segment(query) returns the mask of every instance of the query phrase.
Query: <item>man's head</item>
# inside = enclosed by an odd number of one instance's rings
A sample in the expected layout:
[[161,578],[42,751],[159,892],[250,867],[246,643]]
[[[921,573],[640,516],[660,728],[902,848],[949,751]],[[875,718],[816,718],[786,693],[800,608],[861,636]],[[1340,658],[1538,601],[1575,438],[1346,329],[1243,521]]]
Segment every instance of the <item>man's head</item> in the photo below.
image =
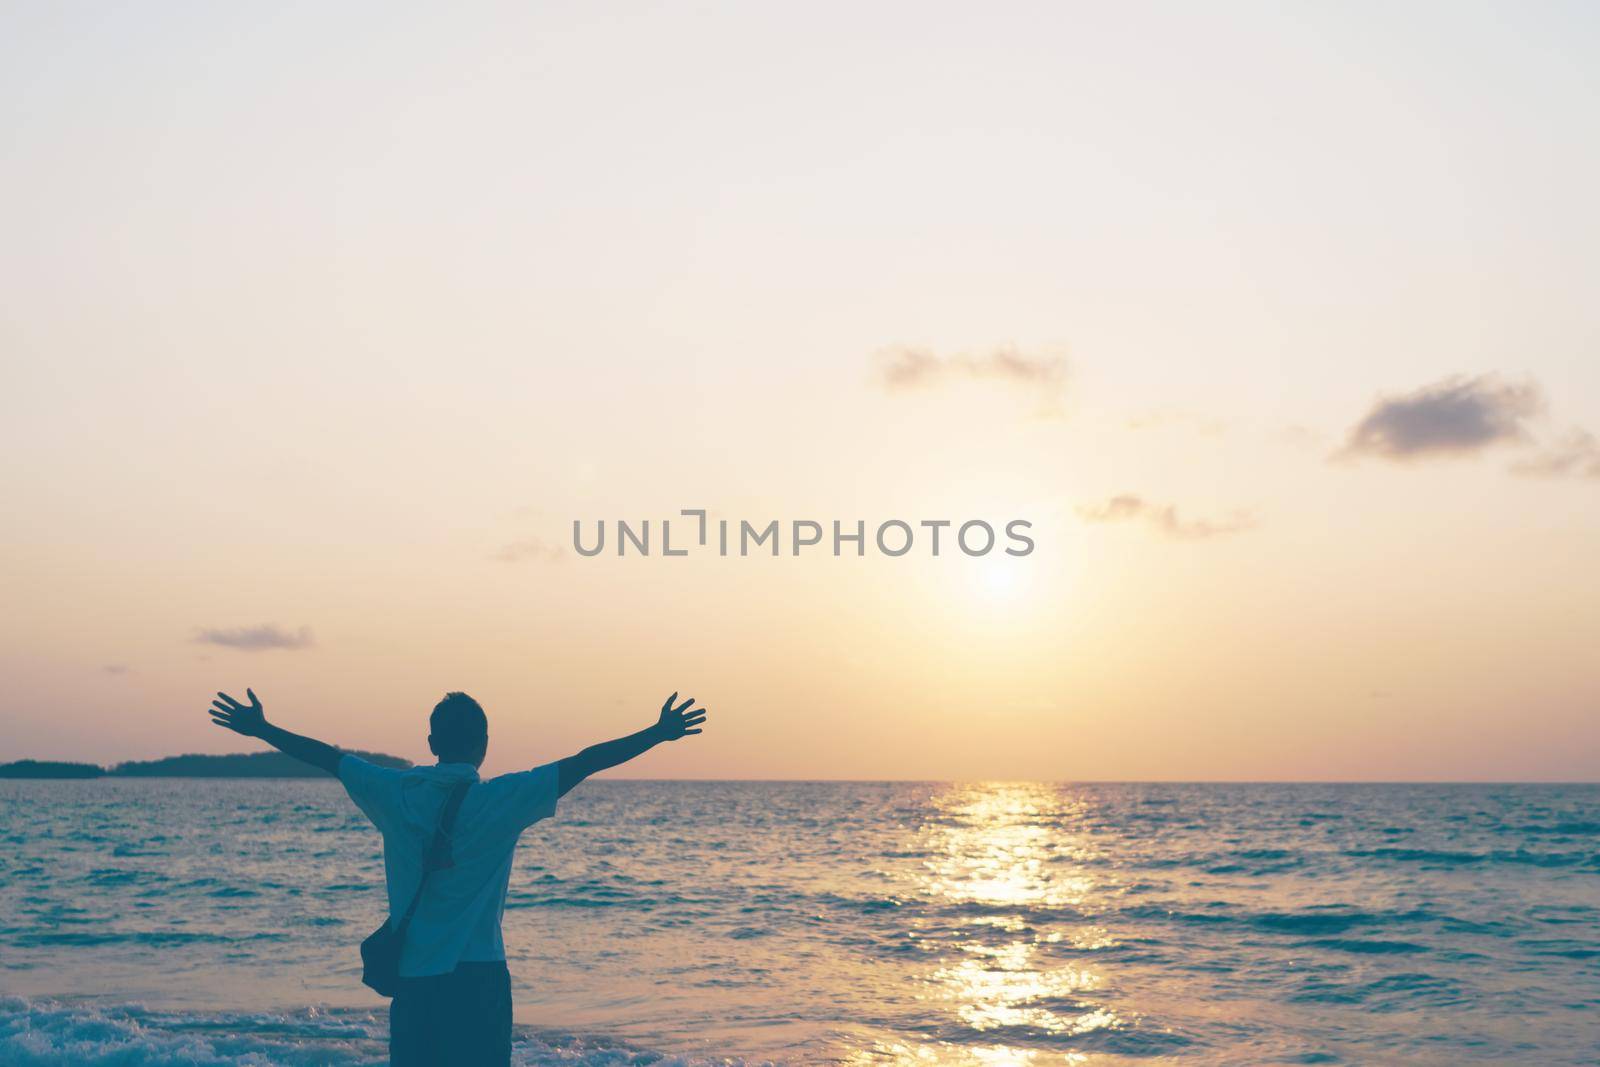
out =
[[468,763],[479,767],[485,757],[488,739],[486,714],[474,699],[462,692],[449,692],[435,707],[431,713],[429,743],[430,750],[444,763]]

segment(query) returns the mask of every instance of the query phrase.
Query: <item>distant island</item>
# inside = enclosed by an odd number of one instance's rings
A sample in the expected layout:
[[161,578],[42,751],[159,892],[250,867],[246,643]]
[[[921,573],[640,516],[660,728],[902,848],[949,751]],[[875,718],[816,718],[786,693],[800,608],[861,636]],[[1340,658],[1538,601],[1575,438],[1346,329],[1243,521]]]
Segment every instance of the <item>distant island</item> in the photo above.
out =
[[[322,771],[278,752],[216,755],[187,754],[146,761],[127,761],[106,768],[95,764],[27,759],[0,764],[0,779],[82,779],[108,777],[287,778],[312,778],[324,776]],[[381,766],[401,769],[413,766],[409,760],[380,753],[354,751],[349,753]]]
[[105,775],[106,770],[98,765],[79,763],[52,761],[39,761],[26,759],[0,765],[0,778],[96,778]]

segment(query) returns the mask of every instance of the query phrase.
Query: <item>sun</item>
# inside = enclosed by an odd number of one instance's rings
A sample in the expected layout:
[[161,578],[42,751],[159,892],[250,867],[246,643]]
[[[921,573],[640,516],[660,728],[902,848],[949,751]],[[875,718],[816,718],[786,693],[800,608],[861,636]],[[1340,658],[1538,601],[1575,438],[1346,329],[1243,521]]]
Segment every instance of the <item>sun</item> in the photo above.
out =
[[1021,561],[1009,557],[983,558],[972,566],[969,581],[974,592],[980,599],[991,602],[1010,602],[1018,598],[1024,587]]

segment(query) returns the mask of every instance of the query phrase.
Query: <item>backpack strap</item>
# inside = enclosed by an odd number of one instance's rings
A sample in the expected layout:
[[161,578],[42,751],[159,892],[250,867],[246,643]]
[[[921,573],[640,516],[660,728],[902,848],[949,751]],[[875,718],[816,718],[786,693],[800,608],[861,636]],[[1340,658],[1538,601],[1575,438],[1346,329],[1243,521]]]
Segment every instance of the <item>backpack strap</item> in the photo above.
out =
[[445,869],[453,865],[450,844],[453,827],[465,796],[472,784],[471,780],[462,780],[454,786],[442,809],[440,819],[430,844],[424,852],[422,859],[422,873],[417,888],[406,911],[395,928],[397,937],[403,938],[418,906],[429,876],[433,871]]

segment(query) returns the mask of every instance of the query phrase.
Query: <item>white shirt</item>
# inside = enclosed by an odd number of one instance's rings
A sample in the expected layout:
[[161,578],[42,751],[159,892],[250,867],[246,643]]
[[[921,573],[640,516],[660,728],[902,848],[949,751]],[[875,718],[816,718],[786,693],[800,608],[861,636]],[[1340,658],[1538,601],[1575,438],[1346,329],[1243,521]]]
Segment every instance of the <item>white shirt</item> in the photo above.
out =
[[433,837],[444,804],[455,784],[464,779],[474,782],[461,804],[450,841],[454,866],[432,873],[406,935],[398,973],[410,977],[449,973],[462,961],[504,961],[501,923],[515,845],[521,832],[532,823],[554,814],[558,796],[558,773],[556,763],[479,782],[476,767],[461,762],[399,770],[384,768],[347,753],[338,764],[339,777],[353,801],[368,816],[383,836],[387,891],[391,915],[396,921],[410,904],[421,876],[423,852]]

